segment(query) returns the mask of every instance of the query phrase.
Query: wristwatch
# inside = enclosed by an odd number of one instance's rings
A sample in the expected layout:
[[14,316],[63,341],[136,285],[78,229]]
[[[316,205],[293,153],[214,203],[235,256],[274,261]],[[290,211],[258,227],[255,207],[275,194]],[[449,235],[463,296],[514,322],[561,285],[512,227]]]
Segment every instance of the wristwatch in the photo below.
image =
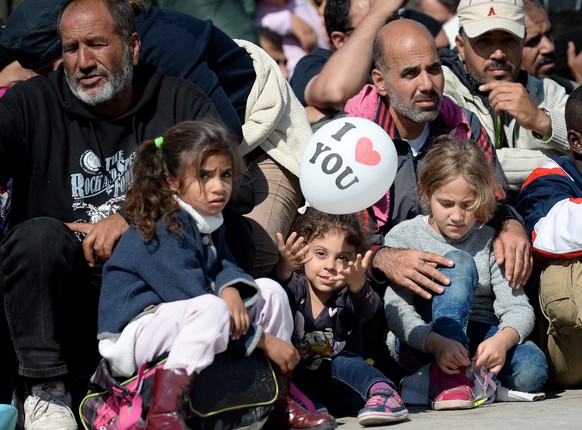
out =
[[549,141],[552,136],[552,132],[553,132],[551,115],[549,111],[545,108],[541,107],[543,108],[540,108],[548,118],[549,120],[549,126],[547,131],[543,137],[538,134],[539,133],[533,132],[532,133],[536,138],[541,140],[544,141]]

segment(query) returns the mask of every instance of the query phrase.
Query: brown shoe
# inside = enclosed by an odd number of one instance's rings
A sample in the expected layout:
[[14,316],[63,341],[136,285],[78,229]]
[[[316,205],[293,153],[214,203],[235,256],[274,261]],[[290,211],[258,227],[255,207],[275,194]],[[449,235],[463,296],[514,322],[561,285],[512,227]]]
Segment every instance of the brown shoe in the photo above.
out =
[[194,375],[188,375],[184,369],[161,369],[156,372],[153,387],[152,402],[147,417],[145,430],[190,430],[184,421],[183,402],[187,398],[194,379]]
[[288,396],[289,418],[289,428],[292,430],[301,430],[305,429],[316,430],[330,430],[335,429],[338,425],[334,418],[328,414],[307,411],[292,399]]
[[335,429],[338,425],[334,418],[328,414],[309,412],[295,401],[288,395],[289,391],[289,380],[287,375],[277,374],[277,381],[279,389],[278,395],[273,408],[266,423],[263,427],[263,430],[330,430]]

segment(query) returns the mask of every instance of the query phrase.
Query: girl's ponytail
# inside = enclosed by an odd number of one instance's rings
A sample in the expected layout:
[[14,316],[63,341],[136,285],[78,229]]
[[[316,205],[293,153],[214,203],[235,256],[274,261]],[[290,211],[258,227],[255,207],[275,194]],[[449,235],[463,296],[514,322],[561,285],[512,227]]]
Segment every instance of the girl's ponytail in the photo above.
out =
[[169,187],[167,180],[168,175],[162,155],[163,147],[163,138],[145,141],[137,150],[136,157],[132,167],[133,176],[132,185],[127,193],[125,211],[145,241],[151,240],[155,236],[156,220],[161,216],[171,231],[177,232],[179,228],[172,215],[178,210],[178,206],[173,197],[173,192]]

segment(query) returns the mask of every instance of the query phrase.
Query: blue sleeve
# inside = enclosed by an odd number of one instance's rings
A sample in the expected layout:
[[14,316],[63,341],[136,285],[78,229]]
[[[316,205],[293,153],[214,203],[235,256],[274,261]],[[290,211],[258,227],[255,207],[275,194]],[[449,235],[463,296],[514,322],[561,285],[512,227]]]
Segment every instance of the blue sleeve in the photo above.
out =
[[323,67],[331,56],[333,52],[318,48],[312,53],[305,56],[300,59],[295,68],[290,84],[296,96],[304,107],[307,105],[305,99],[305,90],[307,85],[311,79],[320,73]]
[[248,356],[253,352],[257,345],[263,333],[263,329],[260,325],[252,324],[247,332],[237,340],[230,340],[229,345],[231,347],[243,355]]
[[[164,73],[188,80],[201,88],[212,100],[223,121],[233,132],[242,137],[242,123],[246,106],[246,99],[254,81],[254,71],[251,57],[224,33],[214,27],[210,21],[203,21],[193,16],[176,11],[156,8],[151,8],[138,16],[136,20],[137,31],[142,39],[142,45],[140,51],[140,60],[163,69]],[[184,43],[176,44],[176,40]]]
[[[556,174],[548,174],[537,178],[531,181],[527,181],[515,200],[515,208],[523,217],[527,231],[531,234],[537,222],[548,214],[553,207],[560,201],[572,198],[577,196],[573,181],[569,177]],[[530,177],[543,171],[543,168],[537,168]]]
[[237,288],[244,303],[247,308],[255,304],[260,295],[258,288],[252,276],[246,273],[240,268],[236,264],[226,244],[224,236],[225,231],[223,226],[213,234],[213,240],[217,253],[217,259],[219,259],[220,270],[217,274],[215,280],[216,290],[216,294],[220,296],[220,292],[225,288],[231,286]]
[[300,275],[294,272],[291,277],[287,280],[283,281],[279,281],[282,286],[286,292],[288,297],[292,313],[295,313],[300,303],[306,296],[307,287],[306,286],[306,280],[304,275]]
[[362,321],[367,320],[375,314],[378,307],[379,297],[373,290],[369,282],[366,281],[365,287],[360,293],[356,294],[350,293],[349,295],[352,308],[355,316]]

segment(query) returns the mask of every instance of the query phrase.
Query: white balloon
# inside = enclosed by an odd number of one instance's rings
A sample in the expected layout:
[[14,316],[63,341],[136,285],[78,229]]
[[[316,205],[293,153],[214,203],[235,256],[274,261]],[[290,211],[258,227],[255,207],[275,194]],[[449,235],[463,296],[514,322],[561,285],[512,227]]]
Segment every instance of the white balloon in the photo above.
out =
[[300,166],[300,186],[306,201],[315,208],[323,212],[334,214],[343,214],[356,212],[370,207],[387,193],[395,178],[397,167],[397,154],[392,140],[380,126],[367,119],[346,117],[330,121],[315,132],[305,147]]

